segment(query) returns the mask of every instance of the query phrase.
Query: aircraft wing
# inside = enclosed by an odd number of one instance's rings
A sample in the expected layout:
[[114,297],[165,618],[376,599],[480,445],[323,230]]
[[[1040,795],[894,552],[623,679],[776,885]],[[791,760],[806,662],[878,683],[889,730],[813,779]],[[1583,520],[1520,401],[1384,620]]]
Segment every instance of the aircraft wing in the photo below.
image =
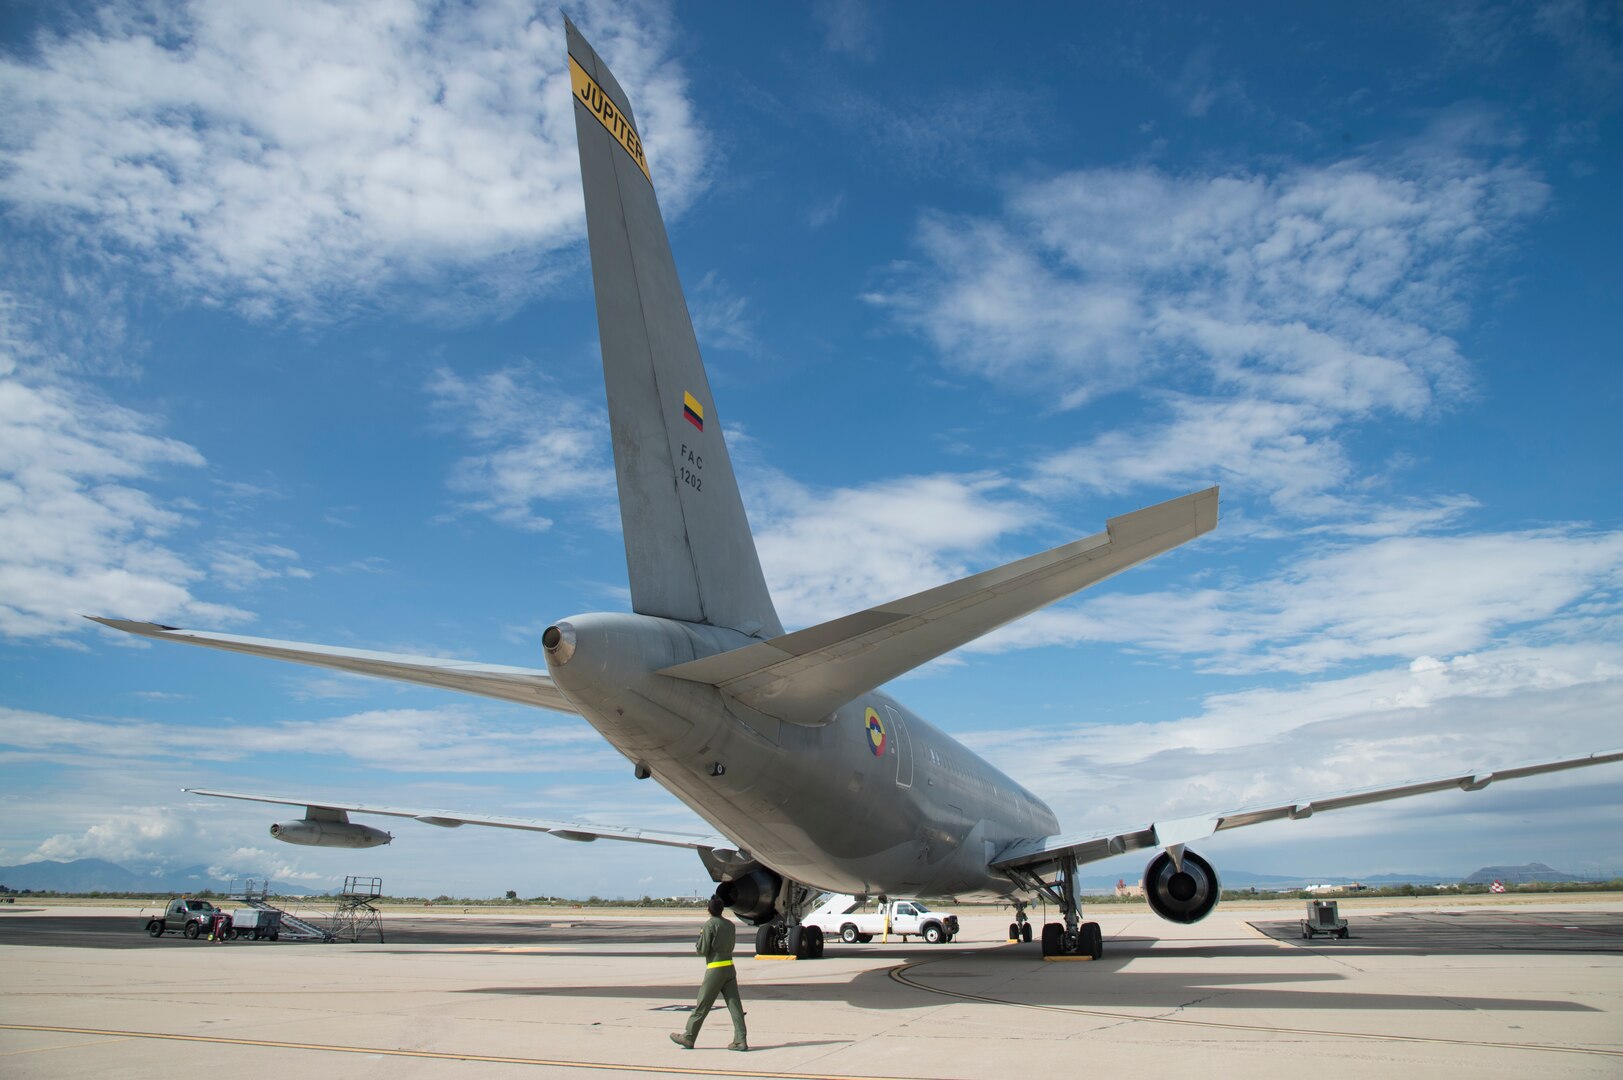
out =
[[924,592],[743,648],[662,669],[659,674],[714,685],[749,706],[786,722],[821,725],[838,707],[900,675],[1008,623],[1213,529],[1218,521],[1218,489],[1214,487],[1108,520],[1106,531]]
[[415,683],[570,713],[579,712],[557,688],[546,671],[452,659],[413,656],[182,629],[150,623],[89,616],[105,626],[146,637],[242,653],[354,673]]
[[1275,820],[1299,820],[1317,813],[1459,788],[1465,791],[1479,791],[1492,783],[1582,767],[1623,761],[1623,749],[1579,757],[1499,769],[1463,773],[1451,776],[1293,801],[1275,805],[1163,821],[1117,833],[1059,835],[1015,843],[998,852],[990,862],[993,869],[1042,872],[1066,856],[1075,857],[1080,864],[1135,850],[1175,847],[1204,839],[1218,832]]
[[445,828],[474,825],[547,833],[564,839],[585,842],[606,839],[726,853],[737,851],[733,842],[719,835],[701,835],[524,818],[515,818],[437,810],[411,809],[315,799],[240,793],[186,788],[184,792],[203,796],[308,808],[307,813],[321,810],[405,818]]

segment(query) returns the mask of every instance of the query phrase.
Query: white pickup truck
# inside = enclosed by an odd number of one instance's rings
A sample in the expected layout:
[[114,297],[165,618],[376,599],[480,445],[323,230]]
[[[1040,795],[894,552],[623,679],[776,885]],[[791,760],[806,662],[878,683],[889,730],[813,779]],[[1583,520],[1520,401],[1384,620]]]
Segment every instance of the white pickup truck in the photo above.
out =
[[845,943],[867,943],[877,936],[899,937],[903,940],[916,936],[931,944],[950,942],[960,930],[957,916],[931,910],[919,900],[893,899],[886,903],[862,901],[851,895],[833,895],[803,920],[803,925],[817,925],[828,938],[837,937]]

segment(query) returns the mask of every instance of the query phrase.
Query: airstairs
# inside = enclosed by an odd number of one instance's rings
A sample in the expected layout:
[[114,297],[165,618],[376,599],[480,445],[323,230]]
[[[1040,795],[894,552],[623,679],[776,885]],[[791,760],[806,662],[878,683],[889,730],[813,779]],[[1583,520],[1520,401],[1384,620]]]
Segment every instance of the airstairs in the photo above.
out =
[[332,931],[294,914],[271,902],[270,883],[268,879],[248,879],[240,887],[234,881],[229,898],[257,910],[276,914],[279,937],[297,941],[310,941],[329,942],[335,940]]

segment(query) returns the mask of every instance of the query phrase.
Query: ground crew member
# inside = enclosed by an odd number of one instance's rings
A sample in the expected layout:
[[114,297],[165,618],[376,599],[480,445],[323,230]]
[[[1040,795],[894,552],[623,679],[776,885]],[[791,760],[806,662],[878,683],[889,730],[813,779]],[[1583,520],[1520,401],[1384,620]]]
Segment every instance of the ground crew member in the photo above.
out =
[[733,957],[736,934],[734,923],[721,916],[725,906],[719,896],[713,896],[708,903],[709,919],[703,924],[695,950],[706,958],[706,971],[694,1010],[683,1033],[670,1033],[670,1039],[685,1049],[692,1049],[700,1029],[718,994],[723,998],[731,1015],[735,1035],[729,1049],[739,1051],[748,1051],[744,1012],[738,989]]

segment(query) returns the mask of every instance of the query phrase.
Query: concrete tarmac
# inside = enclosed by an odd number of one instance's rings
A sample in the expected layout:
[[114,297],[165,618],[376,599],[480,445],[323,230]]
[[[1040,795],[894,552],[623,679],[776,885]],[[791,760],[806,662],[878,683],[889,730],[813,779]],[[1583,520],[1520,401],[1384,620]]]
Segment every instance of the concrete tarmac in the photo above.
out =
[[1168,925],[1142,909],[1096,908],[1107,942],[1100,962],[1043,962],[1034,945],[1005,945],[1006,915],[970,915],[954,944],[831,945],[821,961],[738,960],[753,1051],[730,1053],[726,1011],[710,1016],[695,1051],[677,1049],[665,1035],[683,1025],[702,971],[690,949],[701,918],[572,915],[386,915],[382,943],[326,944],[149,939],[132,909],[0,909],[0,1076],[20,1078],[243,1075],[321,1078],[696,1076],[965,1078],[1087,1074],[1227,1076],[1623,1076],[1623,908],[1613,903],[1348,910],[1350,938],[1301,940],[1297,920],[1279,911],[1227,905],[1191,928]]

